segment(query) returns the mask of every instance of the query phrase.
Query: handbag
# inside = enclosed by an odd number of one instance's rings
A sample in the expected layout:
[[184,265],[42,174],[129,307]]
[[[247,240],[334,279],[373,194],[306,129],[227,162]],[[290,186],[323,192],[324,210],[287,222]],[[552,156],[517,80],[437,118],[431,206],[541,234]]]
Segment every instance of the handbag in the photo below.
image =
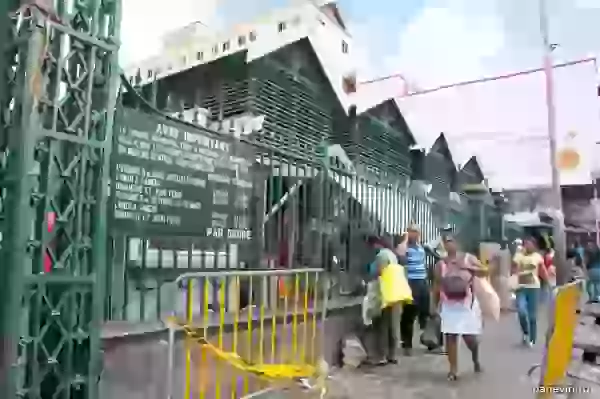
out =
[[420,342],[426,347],[430,350],[437,348],[443,343],[440,342],[441,330],[441,319],[439,315],[435,314],[435,315],[430,316],[422,333],[420,337]]
[[518,289],[519,285],[519,276],[516,274],[510,275],[507,281],[508,285],[508,289],[511,291],[515,291]]
[[383,268],[379,279],[381,294],[381,305],[383,309],[398,302],[412,302],[412,291],[409,285],[404,268],[400,265],[396,264],[390,264]]
[[474,295],[477,299],[480,305],[481,309],[483,315],[496,321],[498,321],[500,317],[500,300],[496,292],[489,281],[487,279],[479,277],[475,277],[473,281],[473,289]]
[[363,324],[367,326],[372,324],[373,319],[381,315],[382,309],[381,294],[381,290],[380,285],[378,280],[375,280],[367,283],[366,294],[363,298],[361,313],[362,313]]

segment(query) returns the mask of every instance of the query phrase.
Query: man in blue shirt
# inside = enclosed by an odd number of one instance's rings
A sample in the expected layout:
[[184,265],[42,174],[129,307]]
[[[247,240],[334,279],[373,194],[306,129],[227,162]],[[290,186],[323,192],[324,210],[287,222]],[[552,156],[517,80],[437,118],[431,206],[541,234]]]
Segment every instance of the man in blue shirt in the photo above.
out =
[[424,248],[419,242],[420,233],[419,226],[412,224],[407,231],[407,242],[405,255],[400,257],[400,264],[404,265],[406,271],[408,282],[411,288],[413,297],[413,303],[404,305],[400,323],[400,335],[405,355],[410,356],[412,351],[415,321],[418,319],[421,330],[425,328],[430,312],[430,292],[428,280],[428,272],[426,264],[426,254]]

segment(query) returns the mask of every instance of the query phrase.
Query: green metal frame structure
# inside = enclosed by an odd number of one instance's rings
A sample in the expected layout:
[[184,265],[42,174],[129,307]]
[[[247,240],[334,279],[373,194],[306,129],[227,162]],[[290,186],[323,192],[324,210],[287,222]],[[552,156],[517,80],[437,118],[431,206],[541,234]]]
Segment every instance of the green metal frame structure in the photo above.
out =
[[[17,1],[3,0],[0,6],[1,47],[0,60],[0,136],[2,143],[2,166],[0,180],[2,195],[1,294],[0,335],[2,339],[2,398],[98,398],[98,384],[101,368],[100,326],[103,320],[107,244],[106,223],[109,158],[112,146],[113,119],[119,82],[118,58],[121,1],[117,0],[99,0],[59,1],[53,10],[33,4],[22,6]],[[48,267],[53,268],[53,273],[45,273]]]

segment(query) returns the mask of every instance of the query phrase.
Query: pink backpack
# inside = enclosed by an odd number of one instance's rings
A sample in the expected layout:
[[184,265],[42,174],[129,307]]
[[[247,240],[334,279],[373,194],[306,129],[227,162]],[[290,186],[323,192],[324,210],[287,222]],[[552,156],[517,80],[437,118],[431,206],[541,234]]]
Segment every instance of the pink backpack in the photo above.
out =
[[469,294],[471,290],[473,282],[473,273],[468,268],[468,254],[461,254],[455,259],[448,263],[447,260],[442,260],[440,264],[441,268],[441,290],[447,299],[460,301],[465,299]]

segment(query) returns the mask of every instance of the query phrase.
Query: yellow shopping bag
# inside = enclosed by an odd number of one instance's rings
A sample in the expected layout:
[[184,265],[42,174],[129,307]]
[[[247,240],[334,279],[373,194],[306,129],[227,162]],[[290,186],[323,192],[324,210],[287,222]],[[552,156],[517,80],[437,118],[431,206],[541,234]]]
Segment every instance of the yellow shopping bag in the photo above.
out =
[[405,272],[404,267],[397,264],[391,264],[384,267],[379,277],[381,293],[382,308],[385,308],[393,304],[400,302],[412,302],[413,298],[411,289],[408,283]]

